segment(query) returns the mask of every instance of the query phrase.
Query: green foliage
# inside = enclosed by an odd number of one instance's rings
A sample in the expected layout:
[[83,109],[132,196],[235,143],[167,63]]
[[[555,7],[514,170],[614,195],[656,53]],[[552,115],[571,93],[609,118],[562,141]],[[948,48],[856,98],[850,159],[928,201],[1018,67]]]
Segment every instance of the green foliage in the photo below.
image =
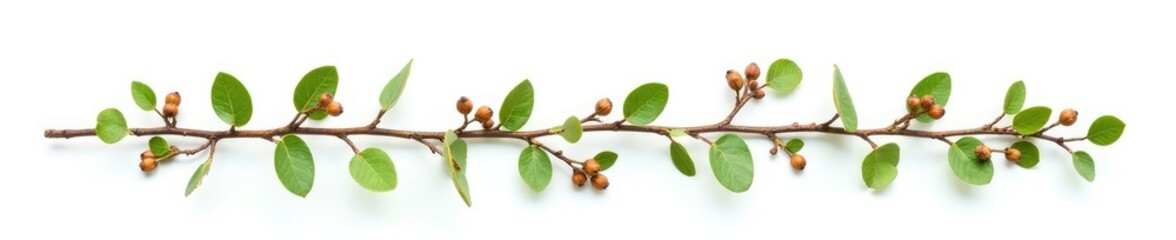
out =
[[458,138],[452,130],[446,132],[443,142],[444,150],[443,149],[444,166],[449,172],[455,187],[467,207],[472,206],[468,182],[466,176],[467,167],[466,163],[467,151],[467,146],[464,140]]
[[1021,154],[1021,159],[1017,162],[1019,166],[1026,168],[1031,168],[1038,164],[1040,160],[1040,152],[1036,145],[1029,141],[1020,141],[1013,144],[1010,148],[1017,149]]
[[[927,95],[931,95],[934,99],[935,103],[943,107],[946,107],[951,94],[951,78],[949,74],[944,72],[937,72],[927,76],[923,79],[913,88],[908,96],[913,95],[920,97]],[[916,119],[921,122],[930,122],[934,120],[926,113],[918,115]]]
[[390,79],[381,92],[379,99],[382,110],[387,110],[395,105],[405,89],[406,83],[410,73],[413,60],[411,60],[391,79]]
[[194,190],[202,184],[204,177],[208,174],[212,160],[210,155],[210,158],[203,162],[194,172],[186,186],[185,197],[189,196]]
[[149,139],[149,148],[153,155],[154,155],[158,158],[160,158],[171,153],[170,145],[166,141],[163,137],[156,136]]
[[377,148],[368,148],[354,155],[349,164],[349,170],[352,177],[360,186],[368,190],[378,192],[385,192],[393,190],[397,187],[398,182],[397,177],[397,172],[394,163],[388,154],[382,150]]
[[320,97],[324,93],[335,94],[338,84],[339,79],[336,67],[332,66],[324,66],[312,70],[303,77],[295,88],[293,96],[293,101],[296,111],[303,112],[310,110],[318,106]]
[[576,143],[581,139],[583,132],[582,126],[580,120],[574,116],[570,116],[564,123],[562,126],[562,131],[560,132],[560,136],[570,143]]
[[619,156],[615,153],[611,151],[602,151],[594,156],[593,159],[597,160],[600,166],[600,171],[604,171],[608,169],[615,164]]
[[680,137],[688,135],[688,134],[685,129],[677,128],[673,129],[670,129],[667,134],[671,137]]
[[500,109],[499,118],[499,122],[503,128],[512,131],[517,131],[529,120],[534,104],[534,90],[529,80],[524,80],[515,87],[506,97]]
[[991,160],[980,161],[973,150],[978,146],[982,144],[979,140],[973,137],[966,137],[957,141],[948,149],[949,164],[956,176],[965,182],[975,185],[985,185],[991,182],[994,173],[993,164]]
[[1019,133],[1023,135],[1031,135],[1036,133],[1046,125],[1051,116],[1051,108],[1039,106],[1037,107],[1033,107],[1023,110],[1014,117],[1013,122],[1013,128]]
[[796,63],[788,59],[778,59],[771,64],[767,73],[765,85],[766,86],[780,93],[786,93],[795,89],[801,81],[803,74],[801,70]]
[[1093,122],[1088,131],[1087,138],[1093,143],[1100,146],[1107,146],[1112,144],[1120,138],[1125,128],[1125,123],[1116,117],[1114,116],[1107,115],[1100,117]]
[[789,152],[794,153],[799,153],[800,149],[801,151],[805,144],[804,140],[798,139],[790,139],[785,145],[786,148]]
[[253,109],[249,92],[241,82],[231,75],[221,72],[216,77],[211,90],[211,100],[214,111],[222,121],[230,125],[239,127],[246,125],[251,118]]
[[133,99],[140,109],[147,111],[151,111],[155,109],[157,99],[155,93],[149,86],[144,83],[137,81],[133,81],[131,85],[131,91]]
[[1017,114],[1023,107],[1024,103],[1026,99],[1026,89],[1025,84],[1021,81],[1017,81],[1010,86],[1006,94],[1004,102],[1004,109],[1005,113],[1010,115]]
[[685,147],[679,143],[675,141],[671,141],[670,149],[671,159],[675,167],[683,174],[687,176],[694,176],[696,173],[695,165],[689,153]]
[[1073,153],[1073,164],[1076,170],[1083,178],[1089,182],[1093,182],[1095,178],[1095,167],[1093,159],[1089,154],[1083,151],[1080,151]]
[[126,121],[121,112],[114,108],[109,108],[100,112],[97,118],[97,124],[95,128],[96,134],[102,141],[108,144],[112,144],[116,143],[125,137],[130,134]]
[[306,197],[313,186],[315,171],[313,157],[307,144],[296,135],[287,135],[277,141],[274,156],[274,164],[277,175],[284,187],[292,193],[301,197]]
[[834,103],[845,130],[852,133],[856,131],[858,122],[855,108],[848,89],[838,66],[834,65],[834,81],[833,88]]
[[724,187],[733,192],[739,193],[747,191],[751,186],[754,176],[754,167],[750,151],[744,140],[736,135],[728,133],[719,138],[710,148],[710,164],[716,178]]
[[623,111],[625,120],[633,125],[642,126],[650,124],[660,115],[668,101],[669,95],[668,88],[665,84],[659,83],[647,83],[633,90],[626,98]]
[[552,177],[553,170],[550,158],[544,150],[535,145],[524,148],[520,154],[518,164],[518,168],[520,176],[530,189],[535,192],[542,192],[548,185]]
[[862,163],[862,176],[864,181],[869,188],[878,189],[888,186],[896,177],[898,173],[897,166],[900,156],[900,149],[898,145],[894,143],[889,143],[875,149],[865,157]]

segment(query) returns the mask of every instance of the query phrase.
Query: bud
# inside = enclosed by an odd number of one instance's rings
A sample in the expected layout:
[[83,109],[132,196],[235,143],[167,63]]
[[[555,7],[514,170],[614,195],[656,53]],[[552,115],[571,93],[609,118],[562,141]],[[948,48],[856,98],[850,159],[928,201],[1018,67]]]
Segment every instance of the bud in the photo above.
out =
[[1070,126],[1074,124],[1077,120],[1078,114],[1079,113],[1074,110],[1069,108],[1067,108],[1060,113],[1058,122],[1062,125],[1066,126]]
[[484,105],[480,107],[479,107],[475,113],[475,120],[479,121],[480,122],[484,122],[489,121],[493,114],[493,110],[489,107]]
[[748,65],[745,69],[745,73],[748,80],[753,81],[757,80],[760,75],[760,69],[757,64],[753,62]]
[[916,112],[919,108],[921,104],[920,100],[917,96],[913,95],[911,95],[907,100],[907,106],[909,111],[912,112]]
[[482,124],[483,129],[491,129],[494,125],[494,121],[492,120],[485,120],[487,121],[483,121]]
[[1018,162],[1021,158],[1022,157],[1021,153],[1018,149],[1012,148],[1006,148],[1005,151],[1005,156],[1008,161],[1014,162]]
[[612,103],[610,99],[606,98],[602,98],[596,103],[595,110],[596,115],[601,116],[606,116],[611,113],[612,107]]
[[583,165],[583,171],[591,175],[595,175],[599,173],[601,167],[598,161],[594,159],[590,159],[586,161],[585,161]]
[[770,149],[769,152],[772,155],[776,155],[778,152],[778,147],[774,147]]
[[167,95],[165,99],[165,104],[173,104],[178,106],[180,104],[181,100],[180,94],[177,92],[172,92]]
[[593,176],[592,175],[591,181],[592,179],[592,186],[597,190],[603,191],[604,190],[610,185],[606,176],[602,174],[597,174]]
[[758,99],[762,99],[765,95],[765,91],[762,89],[756,89],[753,93],[753,98]]
[[173,118],[177,116],[178,114],[178,105],[169,103],[164,105],[162,114],[163,114],[165,118]]
[[932,108],[935,104],[935,100],[933,96],[929,95],[926,95],[922,97],[920,104],[923,109],[927,109],[928,110]]
[[140,155],[141,160],[149,158],[155,158],[156,156],[149,150],[144,150]]
[[586,183],[587,179],[586,174],[580,171],[575,171],[572,176],[572,180],[574,185],[578,187],[581,187]]
[[798,170],[803,170],[807,164],[806,160],[802,155],[798,154],[793,154],[791,158],[791,165],[793,169]]
[[468,97],[464,96],[463,96],[461,97],[460,97],[456,104],[457,111],[463,115],[467,115],[471,112],[473,107],[472,102]]
[[945,112],[945,110],[939,105],[933,105],[928,109],[927,113],[931,118],[936,120],[940,119],[944,116]]
[[732,69],[733,70],[728,70],[726,75],[727,81],[728,84],[731,89],[736,91],[740,90],[743,86],[744,85],[743,78],[739,73]]
[[139,166],[142,172],[149,172],[153,171],[156,167],[157,163],[156,159],[152,158],[143,158]]
[[333,96],[331,93],[325,92],[319,96],[319,106],[326,107],[330,105],[333,101]]
[[339,102],[335,101],[331,101],[326,107],[326,111],[330,116],[334,116],[336,117],[342,114],[343,112],[343,108]]
[[974,150],[975,155],[981,160],[989,160],[991,157],[991,149],[985,145],[978,145]]

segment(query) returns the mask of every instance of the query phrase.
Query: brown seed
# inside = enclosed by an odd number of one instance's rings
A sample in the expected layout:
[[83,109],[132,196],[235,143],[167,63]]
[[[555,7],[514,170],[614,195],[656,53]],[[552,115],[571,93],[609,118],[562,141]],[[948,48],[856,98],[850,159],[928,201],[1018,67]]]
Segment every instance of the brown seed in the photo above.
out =
[[991,157],[991,149],[985,145],[978,145],[974,150],[975,155],[977,156],[979,160],[989,160]]
[[325,92],[319,96],[319,106],[325,107],[330,105],[329,104],[333,102],[333,96],[331,93]]
[[140,155],[141,160],[149,158],[155,158],[156,156],[149,150],[144,150]]
[[326,107],[326,112],[331,116],[338,116],[342,114],[343,112],[343,108],[340,103],[336,101],[332,101]]
[[177,92],[172,92],[167,95],[165,99],[165,104],[173,104],[178,106],[180,104],[181,100],[180,94]]
[[489,107],[484,105],[480,107],[479,107],[475,113],[475,120],[479,121],[480,122],[484,122],[489,121],[493,114],[493,110]]
[[933,96],[929,95],[924,95],[921,100],[920,105],[923,109],[930,109],[935,105],[935,100]]
[[472,102],[468,97],[464,96],[463,96],[461,97],[460,97],[456,104],[457,111],[463,115],[467,115],[472,111],[473,107]]
[[770,149],[769,152],[772,155],[776,155],[778,152],[778,147],[774,147]]
[[178,105],[169,103],[164,105],[162,113],[163,114],[165,118],[173,118],[178,115]]
[[749,80],[747,86],[750,89],[757,89],[758,85],[758,81],[756,80]]
[[727,82],[729,86],[732,90],[738,91],[742,88],[744,84],[744,80],[742,76],[736,71],[732,69],[733,70],[728,70],[726,76]]
[[587,179],[586,174],[580,171],[575,171],[572,176],[572,180],[574,185],[578,187],[581,187],[586,183]]
[[139,166],[142,172],[149,172],[155,169],[157,165],[156,159],[152,158],[143,158]]
[[920,106],[921,105],[920,100],[917,96],[913,95],[907,99],[907,103],[908,109],[910,112],[914,112],[918,110]]
[[591,175],[595,175],[599,173],[601,167],[598,161],[594,159],[590,159],[586,161],[585,161],[583,165],[583,170],[587,173]]
[[931,118],[936,120],[940,119],[944,116],[945,112],[945,110],[939,105],[933,105],[928,109],[927,113]]
[[609,186],[609,182],[607,178],[604,174],[597,174],[593,176],[592,175],[591,181],[592,179],[592,186],[597,190],[604,190]]
[[595,106],[595,111],[596,115],[601,116],[606,116],[610,114],[612,109],[612,103],[610,99],[606,98],[599,99]]
[[763,89],[756,89],[753,94],[753,98],[758,99],[762,99],[765,95],[765,93]]
[[806,159],[802,156],[804,155],[797,154],[793,154],[791,158],[791,165],[793,169],[798,170],[803,170],[807,164]]
[[1022,157],[1021,153],[1018,149],[1012,148],[1006,148],[1005,151],[1005,156],[1008,161],[1014,162],[1018,162],[1021,158]]
[[1077,120],[1078,114],[1078,112],[1072,109],[1068,108],[1067,108],[1060,113],[1058,122],[1062,125],[1065,126],[1070,126],[1074,124]]
[[753,81],[757,80],[760,75],[760,69],[756,63],[752,62],[745,69],[745,73],[748,80]]
[[482,125],[483,129],[491,129],[494,125],[495,122],[492,120],[487,120],[483,122],[482,121]]

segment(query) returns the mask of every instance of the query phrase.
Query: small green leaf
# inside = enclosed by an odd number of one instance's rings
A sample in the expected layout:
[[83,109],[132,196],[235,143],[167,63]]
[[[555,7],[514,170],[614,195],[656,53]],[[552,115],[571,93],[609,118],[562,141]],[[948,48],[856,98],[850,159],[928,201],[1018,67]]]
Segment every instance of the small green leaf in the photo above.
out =
[[545,151],[534,145],[522,149],[519,158],[518,167],[520,176],[530,189],[536,192],[542,192],[550,182],[553,170],[550,158]]
[[1032,142],[1026,141],[1020,141],[1013,144],[1010,148],[1017,149],[1021,154],[1021,159],[1016,163],[1020,166],[1024,168],[1029,168],[1033,167],[1039,163],[1040,159],[1040,153],[1038,148]]
[[623,111],[625,120],[634,125],[641,126],[650,124],[660,115],[668,101],[669,95],[668,88],[665,84],[659,83],[647,83],[633,90],[626,98]]
[[380,95],[379,101],[383,110],[387,110],[394,106],[405,89],[406,83],[410,73],[413,60],[411,60],[401,69],[399,73],[392,78],[384,87]]
[[900,156],[900,149],[898,145],[894,143],[889,143],[875,149],[865,157],[862,163],[862,172],[863,180],[869,188],[878,189],[888,186],[896,177],[898,173],[897,166]]
[[1100,117],[1093,122],[1088,131],[1087,138],[1093,143],[1100,146],[1107,146],[1112,144],[1120,138],[1125,128],[1125,123],[1116,117],[1114,116],[1106,115]]
[[1025,109],[1016,115],[1013,120],[1013,128],[1019,133],[1023,135],[1031,135],[1036,133],[1043,127],[1044,127],[1049,120],[1051,115],[1051,108],[1039,106]]
[[211,156],[195,170],[187,185],[185,192],[185,197],[189,196],[194,190],[202,184],[204,178],[208,173],[210,168],[211,162]]
[[164,138],[158,136],[154,136],[149,141],[149,148],[152,153],[158,158],[160,158],[171,153],[170,145],[169,145]]
[[277,175],[284,187],[292,193],[301,197],[306,197],[313,185],[315,173],[313,158],[309,148],[305,142],[296,135],[286,135],[279,140],[275,149],[274,158],[274,164]]
[[564,139],[570,143],[575,143],[581,139],[583,131],[581,121],[574,116],[570,116],[565,122],[562,127],[560,134]]
[[[927,95],[931,95],[935,99],[935,104],[946,107],[951,93],[951,78],[949,74],[944,72],[937,72],[927,76],[918,83],[916,85],[907,96],[914,95],[920,97]],[[927,114],[923,113],[916,117],[921,122],[930,122],[934,120]]]
[[683,174],[687,176],[694,176],[696,172],[695,166],[693,161],[687,150],[684,146],[677,142],[671,141],[670,149],[671,159],[675,167]]
[[293,95],[293,101],[296,111],[301,112],[307,111],[312,109],[319,105],[320,96],[325,93],[335,94],[338,84],[339,79],[336,67],[332,66],[324,66],[312,70],[303,77],[297,85]]
[[600,171],[604,171],[608,169],[615,164],[618,158],[618,154],[610,151],[602,151],[594,156],[594,158],[600,165]]
[[533,109],[534,103],[534,90],[530,80],[524,80],[515,87],[507,96],[503,102],[501,109],[500,107],[499,121],[502,127],[511,131],[516,131],[521,128],[528,121]]
[[1025,84],[1021,81],[1017,81],[1010,86],[1006,94],[1004,105],[1004,109],[1005,113],[1010,115],[1017,114],[1023,107],[1024,103],[1026,99],[1026,89]]
[[[444,148],[443,156],[445,159],[444,166],[449,172],[455,187],[467,207],[472,206],[468,183],[466,176],[467,167],[466,163],[467,151],[467,146],[464,140],[458,138],[452,130],[446,132],[443,142]],[[453,164],[457,165],[456,169]]]
[[217,75],[212,87],[211,96],[213,109],[218,116],[226,123],[237,127],[244,126],[251,118],[253,108],[252,107],[250,94],[242,83],[232,75],[222,72]]
[[680,128],[676,129],[671,129],[668,131],[668,135],[671,137],[680,137],[688,135],[687,131],[685,129],[681,129]]
[[1089,154],[1083,151],[1080,151],[1073,153],[1073,163],[1076,170],[1083,178],[1089,182],[1093,182],[1095,178],[1095,167],[1093,159]]
[[799,139],[790,139],[785,145],[786,148],[792,153],[797,153],[803,148],[805,144],[803,140]]
[[838,66],[834,64],[834,90],[833,88],[834,103],[845,130],[851,133],[856,131],[858,121],[855,109],[847,87]]
[[140,108],[145,111],[151,111],[155,109],[157,99],[155,94],[151,88],[147,85],[141,82],[137,81],[133,81],[131,85],[131,91],[133,99]]
[[328,115],[325,111],[321,111],[320,109],[320,111],[316,111],[311,113],[308,117],[309,119],[314,120],[321,120],[325,119]]
[[978,139],[971,137],[966,137],[959,140],[948,149],[949,164],[954,174],[965,182],[975,185],[985,185],[991,182],[994,173],[993,168],[993,164],[991,160],[980,161],[974,152],[975,148],[982,144]]
[[353,156],[349,164],[349,171],[354,180],[362,187],[368,190],[378,192],[385,192],[393,190],[397,187],[398,182],[396,169],[392,160],[388,154],[382,150],[377,148],[368,148]]
[[744,140],[736,135],[728,133],[719,138],[710,148],[710,164],[715,176],[721,184],[730,191],[738,193],[747,191],[751,186],[754,175],[754,167],[750,151]]
[[797,87],[801,80],[803,75],[801,69],[792,61],[788,59],[778,59],[771,64],[768,71],[767,79],[765,85],[780,93],[786,93],[791,91]]
[[95,128],[96,134],[103,142],[110,144],[116,143],[131,133],[127,127],[126,121],[121,112],[114,108],[109,108],[100,112],[97,118],[97,124]]

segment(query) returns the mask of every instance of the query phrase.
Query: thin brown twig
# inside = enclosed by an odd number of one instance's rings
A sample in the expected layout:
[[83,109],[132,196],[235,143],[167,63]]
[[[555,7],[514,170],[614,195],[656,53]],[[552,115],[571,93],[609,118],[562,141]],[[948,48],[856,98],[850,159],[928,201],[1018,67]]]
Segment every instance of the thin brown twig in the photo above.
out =
[[337,137],[342,140],[352,149],[355,154],[360,154],[360,151],[358,147],[351,141],[347,135],[338,135]]

